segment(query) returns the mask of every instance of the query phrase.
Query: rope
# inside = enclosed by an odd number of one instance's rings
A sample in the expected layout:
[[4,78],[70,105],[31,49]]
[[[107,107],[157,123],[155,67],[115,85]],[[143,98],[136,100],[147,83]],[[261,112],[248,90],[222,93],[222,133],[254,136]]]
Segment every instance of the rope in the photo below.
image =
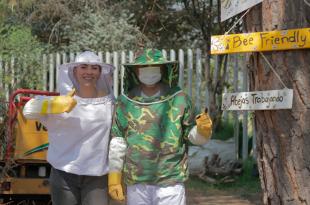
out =
[[282,80],[279,75],[275,70],[274,68],[262,52],[259,52],[269,66],[279,80],[284,87],[287,88],[287,87]]
[[251,9],[247,9],[247,11],[236,21],[228,31],[223,34],[226,35],[239,23],[250,10]]
[[[282,80],[279,75],[275,70],[275,69],[268,60],[262,52],[259,52],[260,54],[263,58],[274,73],[284,87],[287,88],[287,87]],[[224,33],[223,37],[224,39],[224,36],[228,34],[244,17],[250,10],[252,8],[249,8],[233,25],[229,30]],[[308,0],[304,0],[305,3],[309,6],[310,6],[310,2],[309,4]]]
[[308,0],[304,0],[304,3],[308,6],[310,6],[310,2],[309,4]]

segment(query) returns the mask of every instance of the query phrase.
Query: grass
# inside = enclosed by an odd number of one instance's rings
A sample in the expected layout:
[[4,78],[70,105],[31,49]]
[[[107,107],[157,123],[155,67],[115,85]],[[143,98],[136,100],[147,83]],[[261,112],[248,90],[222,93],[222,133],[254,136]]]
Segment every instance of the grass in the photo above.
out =
[[233,137],[234,135],[234,122],[233,124],[232,120],[230,120],[226,122],[222,121],[218,128],[217,129],[212,136],[212,139],[227,140]]
[[[234,127],[235,125],[232,113],[230,113],[227,120],[222,120],[218,127],[215,131],[212,136],[212,139],[222,140],[225,141],[234,137]],[[251,120],[250,122],[250,118],[248,121],[248,154],[250,155],[252,151],[253,143],[253,130]],[[242,141],[243,135],[243,129],[242,120],[240,120],[238,121],[239,131],[239,136],[238,134],[239,142],[239,158],[242,158],[242,147],[243,139]]]

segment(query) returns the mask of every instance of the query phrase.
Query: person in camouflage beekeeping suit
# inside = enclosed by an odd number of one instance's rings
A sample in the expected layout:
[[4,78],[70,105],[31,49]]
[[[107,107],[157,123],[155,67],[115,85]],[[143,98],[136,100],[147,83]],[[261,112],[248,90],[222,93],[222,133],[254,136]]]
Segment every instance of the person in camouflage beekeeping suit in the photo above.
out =
[[185,205],[185,195],[184,182],[188,177],[188,156],[187,152],[189,142],[200,145],[205,143],[209,140],[212,130],[212,123],[207,113],[202,113],[196,119],[193,106],[189,98],[177,85],[179,76],[178,62],[174,61],[167,61],[159,50],[151,49],[145,49],[141,54],[137,56],[134,63],[124,65],[125,68],[123,80],[123,94],[118,97],[116,109],[111,133],[112,137],[109,150],[109,193],[112,198],[118,200],[124,200],[121,178],[123,173],[124,182],[127,186],[127,205],[143,204],[148,205]]

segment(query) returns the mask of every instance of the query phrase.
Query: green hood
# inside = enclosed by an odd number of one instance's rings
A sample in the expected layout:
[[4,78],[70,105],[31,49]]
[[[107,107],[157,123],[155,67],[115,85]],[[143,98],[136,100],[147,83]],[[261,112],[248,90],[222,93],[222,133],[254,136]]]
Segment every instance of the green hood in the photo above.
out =
[[[179,72],[178,61],[167,61],[162,54],[162,52],[156,49],[145,49],[142,53],[138,54],[133,63],[126,64],[122,65],[125,67],[123,81],[124,95],[135,101],[144,103],[144,102],[148,103],[153,102],[162,101],[169,98],[177,93],[180,89],[178,86]],[[139,66],[146,66],[149,65],[158,65],[163,66],[162,71],[161,87],[166,91],[159,97],[149,98],[138,97],[131,94],[133,90],[139,88],[140,82],[134,71],[135,68]]]

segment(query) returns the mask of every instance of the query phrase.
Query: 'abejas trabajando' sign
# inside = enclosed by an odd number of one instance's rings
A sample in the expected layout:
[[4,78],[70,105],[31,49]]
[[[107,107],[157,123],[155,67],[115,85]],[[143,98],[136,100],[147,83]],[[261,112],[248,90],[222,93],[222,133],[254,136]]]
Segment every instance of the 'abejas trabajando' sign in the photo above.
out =
[[222,110],[264,110],[287,109],[292,109],[293,93],[293,89],[283,89],[281,90],[258,91],[250,92],[228,93],[223,93],[222,98]]

